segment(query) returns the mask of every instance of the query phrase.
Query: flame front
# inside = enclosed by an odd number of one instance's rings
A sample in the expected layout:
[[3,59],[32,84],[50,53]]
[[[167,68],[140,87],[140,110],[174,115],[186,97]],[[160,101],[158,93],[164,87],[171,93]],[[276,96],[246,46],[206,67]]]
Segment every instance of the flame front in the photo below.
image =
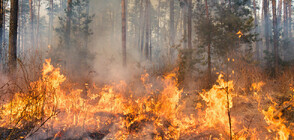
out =
[[[44,127],[53,129],[51,134],[55,137],[62,137],[62,134],[69,129],[74,128],[89,132],[95,132],[99,131],[105,133],[105,138],[124,139],[185,139],[191,137],[209,139],[228,139],[230,134],[228,112],[234,105],[233,99],[241,98],[234,91],[234,86],[233,81],[225,81],[221,74],[216,83],[208,92],[204,91],[200,93],[193,92],[192,94],[199,95],[200,101],[197,101],[196,105],[189,108],[188,104],[189,98],[182,96],[186,94],[182,90],[178,88],[176,74],[172,73],[168,74],[162,78],[158,78],[159,85],[154,86],[150,81],[148,73],[141,76],[141,81],[142,88],[138,88],[131,84],[124,81],[99,87],[95,84],[91,85],[92,89],[79,89],[75,88],[75,84],[68,84],[64,75],[61,74],[59,69],[50,64],[50,60],[46,60],[46,62],[43,66],[42,77],[37,81],[30,84],[28,92],[15,94],[10,102],[3,105],[0,116],[1,127],[12,128],[20,128],[31,125],[27,122],[46,122]],[[280,113],[277,120],[273,115],[275,108],[271,107],[266,111],[259,112],[264,116],[264,122],[269,126],[262,126],[272,133],[276,134],[276,139],[288,139],[292,131],[286,125]],[[236,121],[236,116],[232,116],[232,127],[234,132],[234,138],[239,139],[249,138],[254,139],[262,138],[264,133],[269,132],[260,132],[261,128],[253,128],[249,131],[247,125]],[[254,84],[252,89],[259,91],[264,83]],[[75,134],[71,137],[78,137],[83,134]],[[256,93],[252,98],[257,99],[258,94]],[[42,125],[38,123],[37,126]]]

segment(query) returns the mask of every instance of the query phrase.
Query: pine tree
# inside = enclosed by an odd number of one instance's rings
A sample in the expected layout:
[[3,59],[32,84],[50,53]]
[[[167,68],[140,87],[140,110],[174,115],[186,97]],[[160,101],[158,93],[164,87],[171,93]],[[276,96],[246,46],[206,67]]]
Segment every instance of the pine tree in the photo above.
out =
[[10,8],[10,18],[9,35],[9,58],[8,60],[9,70],[12,75],[17,66],[17,35],[18,17],[18,0],[11,0],[10,3],[11,7]]
[[123,0],[121,1],[122,11],[122,50],[123,60],[122,58],[123,62],[123,66],[125,67],[127,66],[126,59],[126,4],[125,0]]
[[[57,63],[61,63],[64,68],[71,74],[75,75],[75,76],[79,75],[79,77],[70,77],[72,78],[87,77],[84,75],[87,71],[91,70],[91,62],[95,57],[94,53],[87,47],[86,42],[91,40],[85,40],[85,36],[89,36],[93,34],[89,26],[92,22],[94,15],[89,15],[87,9],[88,4],[89,0],[68,0],[69,4],[65,12],[66,12],[65,17],[59,17],[59,27],[56,28],[56,32],[59,37],[59,44],[51,49],[49,55],[52,59],[53,62]],[[76,59],[76,57],[80,57],[84,59]],[[67,55],[69,53],[72,55]]]
[[2,55],[3,51],[2,53],[3,49],[3,27],[4,29],[3,24],[3,14],[4,16],[3,8],[4,10],[3,6],[4,8],[3,1],[5,0],[0,0],[0,67],[2,63],[2,57],[3,53]]
[[278,37],[279,39],[277,23],[276,8],[276,0],[272,0],[272,4],[273,20],[273,30],[274,34],[273,38],[274,48],[275,66],[275,74],[279,73],[278,72],[278,66],[279,68],[278,63],[279,59],[278,50]]

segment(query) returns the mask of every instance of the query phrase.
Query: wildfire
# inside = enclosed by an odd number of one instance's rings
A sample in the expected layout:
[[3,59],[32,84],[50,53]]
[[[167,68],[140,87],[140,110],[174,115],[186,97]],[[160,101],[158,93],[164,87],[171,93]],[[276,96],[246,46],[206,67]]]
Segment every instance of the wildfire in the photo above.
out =
[[[107,139],[184,139],[188,137],[211,139],[228,139],[230,134],[228,112],[230,110],[234,111],[234,99],[240,98],[234,90],[234,86],[233,81],[225,81],[222,74],[218,77],[217,83],[208,91],[204,91],[200,93],[194,93],[193,97],[199,95],[200,100],[193,106],[189,108],[188,104],[189,98],[183,97],[184,91],[178,88],[176,73],[168,74],[162,78],[157,78],[159,84],[154,87],[148,74],[143,74],[141,77],[142,88],[133,88],[131,83],[127,83],[123,81],[99,87],[96,85],[85,84],[90,90],[85,90],[74,88],[76,84],[66,84],[66,77],[60,73],[59,69],[50,64],[50,60],[46,60],[42,73],[42,77],[38,80],[30,84],[28,92],[21,93],[16,93],[13,98],[9,103],[4,104],[0,114],[0,121],[1,127],[22,129],[31,126],[40,126],[44,123],[41,130],[51,128],[49,135],[53,138],[62,138],[65,134],[69,138],[83,137],[84,132],[94,132],[89,135],[102,135]],[[258,112],[264,117],[264,122],[270,127],[264,126],[270,133],[274,133],[277,139],[287,139],[292,132],[286,125],[280,113],[277,120],[274,115],[275,108],[271,106],[267,111]],[[262,138],[261,128],[256,127],[249,130],[246,123],[237,122],[236,116],[232,116],[232,126],[235,139],[242,139],[251,138],[255,139]],[[251,98],[256,98],[264,83],[260,82],[252,85],[252,89],[256,90],[256,94]],[[74,128],[81,130],[80,133],[68,133],[66,132]],[[38,122],[33,124],[29,122]]]
[[240,30],[236,33],[238,36],[238,38],[240,38],[244,35],[243,34]]

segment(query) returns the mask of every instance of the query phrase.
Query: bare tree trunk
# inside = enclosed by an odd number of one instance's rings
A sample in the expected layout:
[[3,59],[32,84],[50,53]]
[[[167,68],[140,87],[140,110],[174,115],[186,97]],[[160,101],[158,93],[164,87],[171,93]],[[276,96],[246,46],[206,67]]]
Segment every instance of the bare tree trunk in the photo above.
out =
[[[210,87],[211,81],[211,47],[210,36],[209,34],[208,39],[207,51],[208,59],[208,71],[207,69],[208,73],[208,84]],[[207,0],[205,0],[206,17],[207,23],[211,22],[210,21],[209,16],[209,12]]]
[[125,0],[121,0],[122,14],[122,48],[123,62],[123,66],[125,67],[127,66],[126,59],[126,5]]
[[288,0],[284,0],[284,38],[288,38]]
[[[21,41],[21,46],[22,50],[20,51],[24,52],[25,43],[24,45],[24,43],[26,39],[25,32],[26,34],[26,26],[25,25],[26,21],[26,17],[23,17],[22,20],[21,24],[22,28]],[[22,11],[23,13],[23,9],[22,7]],[[23,4],[22,6],[24,6]]]
[[263,0],[263,7],[265,26],[264,28],[265,32],[265,36],[266,50],[269,51],[269,40],[270,42],[269,35],[269,29],[270,31],[269,26],[269,21],[268,10],[269,4],[268,0]]
[[188,0],[188,6],[187,4],[188,8],[188,47],[190,50],[191,53],[192,47],[192,0]]
[[292,38],[292,30],[291,32],[292,28],[292,16],[291,18],[292,14],[292,1],[291,0],[288,2],[288,6],[289,12],[288,11],[289,15],[288,18],[289,24],[288,22],[289,29],[288,27],[289,34],[289,38]]
[[6,32],[5,28],[6,24],[6,8],[7,4],[4,5],[5,0],[3,0],[3,45],[6,41]]
[[21,35],[20,37],[21,33],[21,22],[22,8],[22,0],[20,0],[20,4],[18,16],[18,38],[17,36],[18,40],[17,38],[18,45],[17,43],[17,49],[20,50],[20,44],[21,46],[20,41]]
[[34,36],[34,20],[33,5],[33,0],[29,0],[30,15],[30,19],[31,31],[31,35],[30,33],[31,37],[31,46],[34,50],[35,49],[34,44],[35,46],[34,41],[35,43]]
[[138,34],[139,32],[138,36],[139,34],[138,39],[138,44],[137,44],[139,52],[141,52],[141,44],[140,46],[141,41],[141,37],[142,33],[141,33],[143,26],[143,20],[142,22],[143,18],[143,0],[140,0],[140,8],[139,6],[140,10],[140,17],[137,19],[139,19],[139,23],[138,21],[139,25]]
[[[149,20],[149,60],[152,61],[152,26],[150,18]],[[150,17],[151,16],[148,17],[149,19]]]
[[148,0],[146,0],[146,4],[145,15],[146,29],[146,34],[145,39],[146,37],[145,42],[145,59],[148,60],[149,58],[149,7],[150,1]]
[[71,21],[72,11],[71,13],[72,5],[72,0],[68,0],[67,5],[67,15],[65,31],[65,38],[64,36],[65,40],[64,39],[65,43],[65,44],[67,48],[70,46],[70,40],[71,42],[70,38],[71,30],[70,32],[71,28]]
[[276,1],[274,0],[272,0],[272,4],[273,20],[273,25],[274,37],[273,35],[274,48],[275,64],[275,73],[278,74],[278,58],[279,60],[278,51],[278,33],[277,24],[276,9]]
[[9,58],[8,62],[9,70],[10,74],[14,74],[12,73],[15,72],[17,65],[17,35],[18,17],[18,0],[11,0],[10,7],[10,18],[9,35]]
[[278,11],[277,10],[278,20],[278,24],[281,24],[279,23],[281,20],[282,10],[283,0],[279,0]]
[[4,47],[3,42],[3,37],[2,39],[3,35],[3,27],[4,29],[3,24],[3,18],[4,14],[3,9],[4,9],[3,6],[4,8],[3,1],[5,0],[0,0],[0,67],[2,63],[2,57],[3,53],[2,55],[3,45]]
[[[88,40],[89,36],[89,26],[87,23],[86,28],[85,41],[85,45],[86,49],[88,46],[88,42],[89,38]],[[86,7],[87,5],[86,9],[87,19],[89,17],[89,13],[90,7],[89,6],[90,0],[87,0],[87,4]]]
[[37,31],[36,35],[37,33],[36,37],[36,41],[37,49],[41,49],[38,51],[42,52],[41,48],[40,47],[40,39],[39,41],[40,37],[40,33],[39,32],[40,28],[39,30],[40,26],[40,5],[41,7],[40,1],[42,0],[38,0],[38,11],[37,15],[38,13],[37,20]]
[[183,32],[184,36],[183,34],[184,41],[183,39],[184,44],[184,48],[187,48],[187,0],[185,0],[185,4],[183,8],[183,30],[184,34]]
[[160,24],[161,14],[160,16],[161,8],[161,0],[158,0],[157,15],[156,31],[156,41],[157,45],[156,43],[157,46],[161,46],[160,43],[161,43],[160,28]]
[[[142,12],[141,10],[142,14],[141,19],[141,30],[140,28],[141,32],[140,43],[141,59],[143,56],[144,45],[144,41],[145,29],[146,21],[142,21],[145,20],[146,20],[146,15],[145,13],[143,18],[143,7],[144,9],[143,4],[143,0],[141,2],[141,8]],[[146,11],[146,6],[145,9]]]
[[172,46],[173,48],[175,44],[175,19],[174,21],[175,17],[174,6],[175,6],[174,4],[174,0],[170,0],[170,26],[169,24],[170,32],[170,47],[168,51],[169,59],[169,61],[171,61],[173,57],[172,54],[173,56],[173,50]]
[[174,46],[175,32],[174,21],[175,23],[174,18],[174,0],[170,0],[170,45],[173,46]]
[[[258,25],[258,22],[256,10],[256,0],[253,0],[254,12],[254,18],[255,28],[255,32],[258,33],[258,27],[259,29]],[[258,62],[260,60],[260,56],[259,52],[260,54],[259,41],[257,41],[255,42],[256,52],[256,58]]]
[[49,26],[48,33],[48,46],[51,46],[52,44],[52,37],[53,23],[53,14],[54,6],[53,8],[54,5],[53,0],[48,1],[51,3],[49,3],[50,11],[49,21],[49,25],[48,28]]

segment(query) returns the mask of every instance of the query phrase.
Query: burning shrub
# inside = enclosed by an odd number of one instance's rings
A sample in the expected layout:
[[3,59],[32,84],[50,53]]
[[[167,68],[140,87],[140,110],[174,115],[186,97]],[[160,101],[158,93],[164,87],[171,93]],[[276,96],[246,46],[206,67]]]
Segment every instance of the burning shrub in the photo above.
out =
[[[19,138],[23,137],[30,138],[66,139],[81,138],[96,139],[101,138],[132,139],[183,139],[187,138],[204,139],[210,138],[225,139],[232,138],[237,139],[270,137],[273,136],[278,139],[288,139],[291,133],[293,133],[281,116],[281,110],[272,106],[260,105],[263,97],[268,103],[271,98],[264,98],[260,91],[265,84],[263,82],[253,83],[251,89],[254,94],[246,96],[239,94],[234,91],[234,81],[224,81],[223,75],[220,75],[215,85],[209,90],[199,93],[192,91],[188,94],[178,88],[177,78],[175,73],[168,74],[162,78],[157,78],[155,82],[151,82],[149,74],[142,75],[140,84],[144,85],[139,90],[134,84],[123,81],[99,87],[91,84],[88,90],[76,89],[74,83],[67,83],[65,76],[61,74],[58,68],[54,68],[47,59],[43,66],[42,75],[37,81],[30,83],[28,92],[20,92],[15,94],[10,102],[3,105],[1,112],[1,127],[10,130],[3,133],[5,138]],[[198,96],[200,100],[197,102],[197,106],[189,106],[186,104],[192,96]],[[289,101],[286,105],[293,105],[293,101]],[[244,110],[256,110],[253,112],[247,112]]]

